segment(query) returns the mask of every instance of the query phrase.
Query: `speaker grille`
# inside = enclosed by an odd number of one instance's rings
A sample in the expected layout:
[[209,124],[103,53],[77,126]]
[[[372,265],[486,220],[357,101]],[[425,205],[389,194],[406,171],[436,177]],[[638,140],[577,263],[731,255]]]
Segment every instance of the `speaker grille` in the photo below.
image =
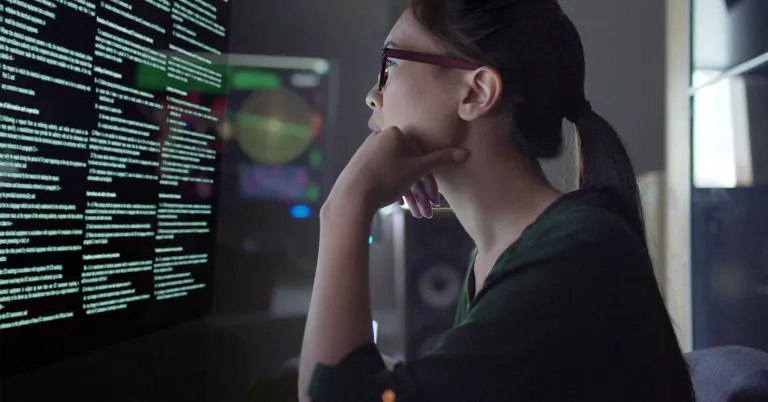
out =
[[441,212],[431,219],[415,219],[407,215],[405,225],[405,237],[406,319],[405,323],[406,361],[421,357],[433,349],[442,334],[452,326],[457,306],[468,264],[468,260],[473,244],[453,213],[449,212]]

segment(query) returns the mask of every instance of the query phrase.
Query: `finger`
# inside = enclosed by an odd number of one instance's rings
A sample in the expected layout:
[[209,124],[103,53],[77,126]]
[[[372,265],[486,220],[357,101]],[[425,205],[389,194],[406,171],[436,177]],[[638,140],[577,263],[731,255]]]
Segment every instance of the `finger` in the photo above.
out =
[[420,157],[414,157],[413,160],[414,167],[422,175],[432,171],[437,168],[454,164],[460,163],[466,160],[468,156],[468,152],[466,150],[458,148],[446,148],[429,153]]
[[422,216],[426,218],[432,218],[432,209],[430,204],[429,199],[426,193],[420,186],[416,185],[412,187],[411,191],[414,196],[416,200]]
[[431,210],[428,206],[428,201],[424,199],[421,195],[414,193],[414,197],[417,207],[419,211],[420,217],[425,218],[431,218]]
[[420,180],[426,193],[431,201],[433,206],[439,206],[440,199],[439,196],[437,184],[433,174],[431,173],[423,176]]
[[433,217],[433,209],[429,201],[430,200],[421,200],[419,204],[421,211],[423,217],[430,219]]
[[413,217],[417,218],[421,218],[422,216],[419,208],[415,199],[413,195],[409,190],[404,196],[405,201]]
[[411,187],[411,191],[416,195],[423,195],[427,201],[431,200],[431,196],[426,183],[423,178],[416,180]]
[[397,202],[399,206],[403,206],[405,203],[405,201],[403,197],[400,197],[397,201]]
[[419,213],[419,217],[423,218],[427,218],[429,217],[428,212],[425,206],[425,201],[415,194],[414,193],[414,197],[416,204],[416,208],[418,209]]
[[447,165],[459,163],[467,159],[468,153],[465,149],[454,147],[445,148],[428,153],[417,136],[398,130],[397,132],[407,148],[419,155],[413,158],[415,160],[414,167],[424,173],[430,172],[434,169]]

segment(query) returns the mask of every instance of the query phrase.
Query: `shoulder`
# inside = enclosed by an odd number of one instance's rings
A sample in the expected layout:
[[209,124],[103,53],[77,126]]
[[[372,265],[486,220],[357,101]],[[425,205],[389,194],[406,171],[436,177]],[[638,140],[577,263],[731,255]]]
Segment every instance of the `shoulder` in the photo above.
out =
[[514,274],[545,274],[546,269],[527,270],[528,267],[557,267],[556,272],[561,273],[585,274],[585,270],[593,273],[600,271],[609,276],[617,275],[620,271],[625,274],[626,270],[611,269],[618,265],[627,267],[634,266],[641,269],[635,271],[644,271],[652,265],[645,244],[640,237],[626,222],[623,217],[612,210],[609,203],[600,198],[600,193],[590,192],[567,195],[552,206],[532,225],[525,231],[516,245],[506,251],[499,263],[499,273]]
[[589,192],[585,194],[567,195],[549,210],[535,223],[521,240],[520,249],[524,249],[530,252],[540,248],[551,254],[564,253],[569,254],[576,252],[589,250],[589,254],[596,258],[608,251],[615,250],[620,250],[625,253],[630,252],[645,253],[644,243],[640,237],[629,225],[624,218],[612,209],[610,201],[605,199],[605,193],[595,192]]
[[603,315],[621,308],[629,308],[634,299],[647,299],[648,292],[655,292],[655,281],[651,260],[643,243],[621,216],[596,204],[577,198],[563,200],[552,208],[527,230],[518,243],[504,254],[495,272],[488,277],[483,293],[486,302],[496,301],[495,305],[503,311],[509,310],[514,303],[512,299],[529,306],[538,306],[536,311],[541,314],[546,310],[551,317],[563,317],[562,313],[574,317],[581,317],[590,312],[603,311]]

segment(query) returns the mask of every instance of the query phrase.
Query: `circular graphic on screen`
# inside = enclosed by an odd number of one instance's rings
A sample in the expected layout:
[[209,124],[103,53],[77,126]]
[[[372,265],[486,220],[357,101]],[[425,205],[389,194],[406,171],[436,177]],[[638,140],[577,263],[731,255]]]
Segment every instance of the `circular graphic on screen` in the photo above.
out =
[[234,116],[234,131],[236,140],[245,154],[257,163],[273,165],[285,164],[294,160],[306,152],[313,141],[314,136],[312,126],[314,111],[301,96],[289,90],[281,89],[255,92],[246,99]]

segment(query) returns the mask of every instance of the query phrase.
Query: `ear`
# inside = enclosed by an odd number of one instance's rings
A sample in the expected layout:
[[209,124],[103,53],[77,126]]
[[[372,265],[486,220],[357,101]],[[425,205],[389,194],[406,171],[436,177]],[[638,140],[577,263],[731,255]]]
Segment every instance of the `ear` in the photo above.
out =
[[472,121],[488,113],[501,102],[503,87],[502,79],[500,74],[496,69],[488,67],[482,67],[473,71],[466,75],[466,90],[462,97],[459,107],[459,116],[466,121]]

